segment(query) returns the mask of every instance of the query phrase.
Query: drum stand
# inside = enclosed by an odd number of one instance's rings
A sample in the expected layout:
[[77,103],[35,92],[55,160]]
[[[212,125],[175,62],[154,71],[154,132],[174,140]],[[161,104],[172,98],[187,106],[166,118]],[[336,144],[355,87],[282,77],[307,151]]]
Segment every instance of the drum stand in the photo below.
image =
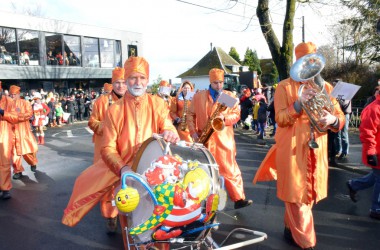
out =
[[[130,250],[130,247],[133,246],[137,249],[140,249],[139,246],[144,246],[144,249],[152,250],[158,248],[154,247],[150,247],[146,248],[146,244],[157,242],[158,243],[167,243],[171,245],[174,244],[178,246],[169,249],[176,250],[182,249],[201,250],[203,245],[208,250],[212,249],[227,250],[238,249],[242,247],[247,246],[264,241],[267,237],[266,233],[249,229],[243,228],[236,228],[231,231],[223,241],[219,244],[215,242],[210,233],[203,239],[201,240],[187,241],[183,238],[173,238],[169,240],[165,241],[154,241],[147,243],[143,243],[137,244],[129,242],[128,232],[128,228],[126,226],[125,230],[128,246],[128,250]],[[229,239],[237,233],[242,234],[242,233],[252,237],[254,238],[227,245],[225,245]]]

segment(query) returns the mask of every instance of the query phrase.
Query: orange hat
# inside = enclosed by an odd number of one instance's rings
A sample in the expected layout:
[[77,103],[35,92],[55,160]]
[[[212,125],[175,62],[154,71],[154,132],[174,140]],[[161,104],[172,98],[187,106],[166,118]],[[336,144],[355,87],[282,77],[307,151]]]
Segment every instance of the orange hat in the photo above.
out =
[[143,74],[147,77],[149,78],[149,65],[147,61],[142,57],[129,57],[127,61],[124,64],[124,71],[125,69],[124,78],[126,79],[133,73],[135,72]]
[[161,80],[159,84],[160,87],[169,87],[170,85],[170,83],[164,80]]
[[105,92],[109,92],[113,90],[113,88],[112,84],[108,83],[104,83],[104,87],[103,88]]
[[316,53],[316,45],[311,42],[306,42],[308,43],[301,42],[303,43],[298,44],[295,49],[296,60],[297,60],[302,57],[308,54]]
[[20,94],[20,87],[19,87],[15,85],[11,85],[9,91],[10,94]]
[[124,80],[124,72],[125,72],[124,68],[116,67],[112,72],[112,83],[113,83],[118,80]]
[[209,77],[210,83],[216,81],[224,81],[224,70],[216,68],[214,68],[209,71]]

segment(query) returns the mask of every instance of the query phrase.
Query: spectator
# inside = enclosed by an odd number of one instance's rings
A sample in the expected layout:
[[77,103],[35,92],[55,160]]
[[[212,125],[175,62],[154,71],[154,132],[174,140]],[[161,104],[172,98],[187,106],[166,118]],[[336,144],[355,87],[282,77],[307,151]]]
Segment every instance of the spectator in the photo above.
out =
[[251,96],[251,92],[249,88],[245,88],[242,92],[242,96],[240,98],[240,103],[241,111],[240,120],[245,130],[249,130],[249,125],[245,124],[245,121],[249,114],[252,107],[253,106],[250,98]]
[[350,197],[353,202],[357,202],[357,191],[373,187],[372,203],[369,216],[380,221],[380,166],[379,162],[380,142],[380,89],[376,89],[375,96],[376,100],[371,103],[361,112],[360,139],[362,143],[362,160],[364,164],[372,168],[371,172],[365,176],[349,180],[347,183]]
[[62,104],[63,103],[59,102],[55,104],[56,122],[57,126],[59,127],[63,126],[61,124],[63,113],[64,112],[62,108]]
[[264,98],[263,98],[259,100],[259,106],[257,119],[258,121],[259,134],[258,139],[264,139],[264,136],[266,136],[265,131],[267,120],[267,105]]

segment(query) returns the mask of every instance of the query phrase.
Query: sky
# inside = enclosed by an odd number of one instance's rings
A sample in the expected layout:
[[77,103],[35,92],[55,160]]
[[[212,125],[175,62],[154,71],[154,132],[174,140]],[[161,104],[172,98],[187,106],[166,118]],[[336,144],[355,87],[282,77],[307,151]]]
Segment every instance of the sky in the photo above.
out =
[[[231,47],[235,47],[243,61],[245,52],[249,48],[256,51],[259,58],[271,58],[270,53],[260,28],[256,13],[257,0],[185,0],[109,0],[105,1],[83,0],[2,0],[2,10],[11,12],[22,13],[29,9],[33,12],[37,9],[42,17],[72,22],[137,32],[142,34],[144,42],[143,55],[150,64],[150,84],[159,78],[176,82],[181,82],[176,77],[191,68],[205,55],[209,52],[212,46],[221,47],[227,54]],[[305,41],[312,41],[318,46],[333,43],[329,31],[339,15],[337,8],[329,5],[314,4],[309,5],[305,4],[297,4],[294,26],[294,44],[302,43],[302,16],[304,16],[305,32]],[[285,10],[286,0],[270,0],[271,17],[273,21],[273,26],[280,41]]]

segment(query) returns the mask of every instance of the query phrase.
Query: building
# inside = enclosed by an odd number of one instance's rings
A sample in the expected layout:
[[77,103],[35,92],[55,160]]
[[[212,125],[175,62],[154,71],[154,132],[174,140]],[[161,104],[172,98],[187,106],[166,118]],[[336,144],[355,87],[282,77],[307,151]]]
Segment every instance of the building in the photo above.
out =
[[208,89],[210,83],[209,80],[209,70],[213,68],[217,68],[225,70],[225,88],[232,88],[239,89],[239,71],[247,71],[249,67],[240,65],[239,63],[219,47],[214,47],[199,61],[189,70],[176,77],[181,78],[184,80],[189,80],[195,85],[195,89],[198,90]]
[[0,80],[3,84],[3,88],[7,89],[10,85],[15,84],[19,85],[23,92],[42,88],[46,91],[53,91],[68,94],[72,88],[87,90],[99,90],[105,82],[110,82],[114,67],[123,65],[129,56],[142,54],[143,48],[142,34],[133,32],[112,29],[37,17],[16,14],[0,11]]

